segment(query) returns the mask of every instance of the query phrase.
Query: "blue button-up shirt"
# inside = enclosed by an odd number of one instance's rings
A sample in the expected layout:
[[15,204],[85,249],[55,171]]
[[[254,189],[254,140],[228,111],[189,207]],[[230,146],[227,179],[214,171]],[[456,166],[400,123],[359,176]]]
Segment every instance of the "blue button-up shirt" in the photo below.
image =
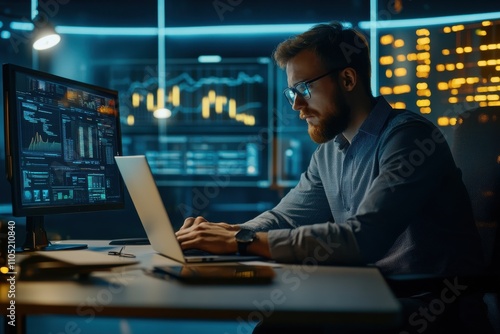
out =
[[423,117],[410,111],[393,109],[383,97],[379,97],[375,106],[361,126],[350,144],[341,133],[329,142],[319,145],[312,157],[307,171],[302,174],[299,183],[272,209],[242,225],[258,231],[267,231],[272,258],[278,261],[311,264],[343,264],[347,265],[376,264],[385,274],[409,273],[459,274],[478,270],[483,266],[479,235],[475,227],[468,195],[447,143],[439,129]]

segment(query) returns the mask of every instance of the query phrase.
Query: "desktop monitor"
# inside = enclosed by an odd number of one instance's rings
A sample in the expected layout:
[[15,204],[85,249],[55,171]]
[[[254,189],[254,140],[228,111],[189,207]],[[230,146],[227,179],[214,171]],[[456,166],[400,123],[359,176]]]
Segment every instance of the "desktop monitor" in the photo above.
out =
[[50,244],[44,226],[44,219],[46,215],[117,209],[124,208],[124,188],[120,174],[113,157],[121,154],[121,138],[117,91],[100,87],[11,64],[3,64],[5,147],[6,174],[11,186],[13,216],[26,217],[26,237],[23,250],[53,250],[73,248],[85,248],[85,245]]

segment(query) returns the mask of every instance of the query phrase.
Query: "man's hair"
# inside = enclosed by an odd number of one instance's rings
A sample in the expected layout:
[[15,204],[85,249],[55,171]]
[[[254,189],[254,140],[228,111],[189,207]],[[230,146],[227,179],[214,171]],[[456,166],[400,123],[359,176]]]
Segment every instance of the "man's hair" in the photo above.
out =
[[290,38],[279,44],[273,54],[275,60],[279,67],[285,68],[287,63],[299,53],[304,50],[310,50],[316,53],[326,70],[339,69],[350,67],[354,69],[360,78],[365,90],[371,95],[370,82],[371,72],[371,68],[368,43],[364,35],[352,28],[346,28],[339,22],[334,21],[327,24],[320,24],[316,25],[309,30],[303,33]]

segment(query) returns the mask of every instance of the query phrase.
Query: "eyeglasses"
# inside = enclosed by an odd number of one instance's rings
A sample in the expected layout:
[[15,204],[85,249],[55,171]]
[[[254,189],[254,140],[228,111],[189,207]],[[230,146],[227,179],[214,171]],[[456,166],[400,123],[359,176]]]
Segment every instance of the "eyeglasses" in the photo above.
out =
[[130,258],[134,258],[137,257],[133,254],[128,253],[124,253],[123,251],[125,247],[124,245],[118,252],[116,251],[109,251],[108,254],[109,255],[117,256],[122,257]]
[[289,87],[284,90],[283,92],[288,101],[292,106],[297,95],[298,94],[299,94],[306,99],[309,99],[311,96],[309,85],[310,84],[338,70],[339,69],[333,69],[324,74],[317,77],[313,79],[296,83],[293,87]]

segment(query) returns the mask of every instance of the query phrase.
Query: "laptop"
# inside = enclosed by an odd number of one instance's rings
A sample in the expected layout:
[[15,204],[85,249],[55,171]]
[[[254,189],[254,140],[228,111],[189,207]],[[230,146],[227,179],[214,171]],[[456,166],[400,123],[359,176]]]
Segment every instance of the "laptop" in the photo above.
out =
[[182,263],[201,262],[239,262],[246,261],[263,260],[262,257],[251,255],[240,255],[236,254],[224,255],[217,255],[213,254],[203,255],[185,255],[176,237],[174,229],[163,202],[146,158],[143,154],[136,156],[116,156],[115,160],[122,176],[151,245],[155,251],[164,256]]

